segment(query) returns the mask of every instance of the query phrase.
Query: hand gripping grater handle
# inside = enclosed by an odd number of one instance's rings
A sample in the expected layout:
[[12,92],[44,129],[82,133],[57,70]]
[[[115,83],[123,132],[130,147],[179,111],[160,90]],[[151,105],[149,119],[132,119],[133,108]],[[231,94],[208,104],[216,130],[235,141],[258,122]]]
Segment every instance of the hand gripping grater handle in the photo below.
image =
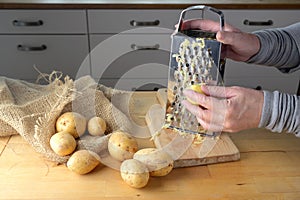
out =
[[[182,24],[184,20],[186,13],[193,10],[198,10],[202,11],[202,12],[200,16],[202,17],[198,19],[205,19],[204,17],[204,13],[206,12],[210,12],[217,15],[219,19],[220,29],[218,30],[223,31],[224,29],[225,23],[224,16],[223,12],[215,8],[203,5],[195,5],[197,6],[192,6],[187,8],[183,10],[180,14],[178,25],[175,31],[175,33],[176,33],[180,32],[189,36],[196,36],[206,38],[216,37],[216,33],[209,32],[200,30],[185,30],[181,31],[182,27]],[[221,59],[220,57],[222,44],[218,42],[219,44],[218,50],[214,50],[213,53],[215,55],[213,55],[215,63],[217,66],[220,77],[222,79],[224,78],[225,66],[225,59]],[[222,82],[219,79],[218,82]],[[208,45],[210,45],[209,42],[208,41]],[[214,43],[216,42],[212,43],[211,44],[216,44]]]

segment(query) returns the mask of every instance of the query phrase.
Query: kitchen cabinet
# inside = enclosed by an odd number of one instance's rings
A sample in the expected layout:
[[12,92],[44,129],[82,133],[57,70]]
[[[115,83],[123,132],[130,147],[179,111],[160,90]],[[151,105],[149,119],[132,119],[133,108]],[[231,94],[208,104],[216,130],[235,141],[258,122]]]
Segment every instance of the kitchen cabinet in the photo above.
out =
[[[74,78],[84,75],[89,74],[99,82],[108,86],[128,90],[154,90],[167,86],[168,70],[171,42],[171,35],[177,22],[182,9],[112,9],[95,9],[83,7],[79,9],[39,9],[29,10],[25,9],[13,10],[0,9],[0,31],[1,75],[33,81],[37,79],[38,73],[33,66],[37,67],[42,73],[49,73],[55,70],[60,71]],[[259,89],[274,90],[296,94],[299,82],[300,72],[284,74],[275,68],[237,62],[227,59],[225,68],[224,81],[227,86],[235,85]],[[224,12],[225,21],[245,31],[250,32],[261,29],[283,27],[298,21],[300,14],[299,9],[225,9],[219,8]],[[195,12],[186,18],[197,18],[199,13]]]
[[[138,10],[122,9],[124,10],[110,9],[106,10],[100,9],[88,9],[89,31],[91,46],[91,75],[103,84],[120,89],[131,90],[155,90],[163,87],[167,87],[169,59],[170,59],[171,37],[179,18],[181,11],[180,9],[171,9],[167,10],[161,9],[150,9]],[[201,16],[201,11],[192,11],[187,14],[186,18],[193,18]]]
[[90,40],[91,44],[91,73],[94,78],[99,79],[99,82],[115,88],[129,90],[155,90],[162,87],[167,87],[168,67],[171,43],[171,34],[174,30],[174,26],[177,22],[181,10],[106,10],[96,9],[94,10],[88,10]]
[[0,34],[1,76],[6,76],[12,78],[21,79],[29,81],[35,81],[40,73],[50,74],[53,70],[58,71],[73,78],[90,73],[88,53],[88,42],[86,16],[84,10],[0,10]]
[[[273,67],[264,66],[252,64],[248,64],[234,61],[227,59],[224,79],[226,85],[236,85],[253,88],[260,89],[270,90],[272,91],[277,90],[284,92],[293,94],[297,93],[298,85],[299,83],[300,71],[294,73],[286,74],[282,73],[277,69]],[[225,17],[225,21],[244,31],[251,32],[262,29],[284,27],[299,21],[300,15],[299,10],[223,10]]]
[[[171,40],[170,36],[174,29],[174,24],[176,24],[181,10],[143,10],[143,12],[136,10],[107,10],[95,9],[88,11],[91,47],[94,48],[106,39],[112,40],[112,36],[116,34],[123,39],[107,48],[111,50],[110,55],[116,54],[115,48],[119,49],[120,44],[125,45],[124,53],[113,60],[111,65],[101,66],[100,54],[91,54],[91,71],[95,78],[100,78],[99,74],[101,74],[101,80],[114,86],[117,80],[130,78],[133,84],[133,79],[143,79],[145,82],[145,73],[150,82],[156,79],[166,77],[163,86],[167,85],[167,69],[169,58],[169,49],[171,45]],[[226,86],[236,85],[241,86],[259,89],[276,90],[293,94],[297,92],[300,72],[289,74],[283,74],[276,68],[238,62],[227,59],[225,68],[224,81]],[[261,29],[283,27],[291,24],[297,22],[300,16],[299,10],[267,10],[223,9],[225,17],[225,21],[244,31],[250,32]],[[155,63],[163,64],[167,67],[161,69],[153,64],[151,73],[141,70],[132,75],[132,71],[143,64],[150,63],[151,59]],[[149,47],[147,51],[138,49],[128,49],[133,46]],[[198,18],[197,13],[193,13],[189,18]],[[154,51],[161,51],[161,49],[165,50],[164,53],[153,54]],[[137,88],[133,85],[126,89]],[[155,50],[150,47],[160,47]],[[141,41],[150,41],[145,42],[141,45]],[[162,46],[161,41],[166,41]],[[148,29],[144,27],[150,27],[153,29]],[[212,18],[208,14],[207,18]],[[161,37],[160,41],[156,40]],[[127,79],[126,82],[131,82]],[[126,78],[130,74],[131,76]]]

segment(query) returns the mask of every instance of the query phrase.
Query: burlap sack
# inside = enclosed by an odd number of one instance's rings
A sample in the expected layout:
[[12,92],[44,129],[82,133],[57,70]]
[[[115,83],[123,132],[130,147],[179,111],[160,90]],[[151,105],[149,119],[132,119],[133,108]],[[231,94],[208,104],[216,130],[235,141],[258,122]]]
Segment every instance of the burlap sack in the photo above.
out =
[[[120,111],[116,106],[111,103],[111,100],[114,95],[122,95],[129,96],[130,92],[116,90],[97,84],[90,76],[86,76],[74,81],[67,77],[63,79],[56,77],[47,85],[34,84],[19,80],[4,77],[0,77],[0,136],[7,136],[15,134],[19,134],[38,152],[42,154],[47,158],[58,163],[64,163],[68,160],[69,156],[59,156],[53,152],[49,145],[49,141],[52,135],[56,132],[55,125],[57,118],[63,113],[69,111],[74,111],[82,114],[88,119],[94,116],[99,116],[105,119],[107,123],[107,133],[120,129],[126,131],[130,130],[131,124],[130,120],[127,115]],[[78,140],[78,148],[83,148],[99,152],[106,148],[108,136],[102,137],[83,137]]]

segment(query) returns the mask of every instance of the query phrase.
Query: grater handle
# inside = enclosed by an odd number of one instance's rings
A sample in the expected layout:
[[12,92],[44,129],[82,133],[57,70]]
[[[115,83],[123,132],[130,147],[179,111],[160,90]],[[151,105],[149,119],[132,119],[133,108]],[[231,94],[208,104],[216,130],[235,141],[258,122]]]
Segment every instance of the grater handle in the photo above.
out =
[[218,15],[219,16],[220,24],[220,30],[221,32],[224,28],[225,23],[224,20],[224,16],[223,12],[219,10],[212,7],[207,6],[203,5],[195,5],[197,6],[192,6],[185,9],[181,12],[177,28],[176,27],[176,32],[177,32],[182,29],[181,28],[183,20],[187,11],[196,10],[202,10],[202,16],[204,11],[209,11],[214,13]]

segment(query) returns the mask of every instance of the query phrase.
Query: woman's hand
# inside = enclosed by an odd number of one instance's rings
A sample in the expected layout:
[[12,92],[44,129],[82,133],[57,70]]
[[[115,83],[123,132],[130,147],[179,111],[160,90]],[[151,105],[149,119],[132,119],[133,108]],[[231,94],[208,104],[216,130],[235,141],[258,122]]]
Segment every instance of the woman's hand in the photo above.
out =
[[257,36],[253,34],[243,32],[236,28],[226,23],[223,31],[220,31],[220,24],[214,21],[201,19],[195,20],[188,20],[182,23],[182,30],[189,29],[199,29],[212,32],[217,32],[216,38],[220,42],[224,44],[222,48],[222,57],[229,58],[233,60],[240,61],[246,61],[258,52],[260,48],[260,42]]
[[250,89],[239,87],[232,87],[210,86],[205,85],[201,87],[202,91],[206,94],[202,94],[189,90],[185,90],[184,93],[187,97],[199,105],[194,105],[185,99],[182,103],[190,112],[196,116],[198,121],[204,129],[212,131],[238,132],[239,131],[251,128],[255,128],[258,127],[260,121],[264,99],[263,96],[263,92],[252,89]]

